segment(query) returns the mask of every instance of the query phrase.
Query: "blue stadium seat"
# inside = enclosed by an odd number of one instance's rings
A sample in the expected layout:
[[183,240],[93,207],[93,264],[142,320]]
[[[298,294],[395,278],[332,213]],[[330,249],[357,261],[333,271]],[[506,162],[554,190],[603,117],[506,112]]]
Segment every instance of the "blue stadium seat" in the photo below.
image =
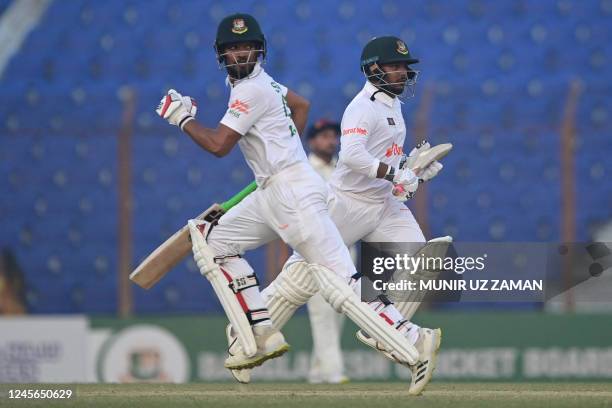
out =
[[[549,0],[533,2],[423,2],[407,6],[399,1],[378,2],[331,0],[323,8],[308,2],[265,3],[242,0],[230,4],[220,1],[168,3],[162,0],[135,3],[75,1],[53,2],[38,27],[29,36],[0,79],[4,99],[0,107],[0,194],[11,199],[0,202],[0,241],[15,248],[30,283],[29,303],[35,313],[112,313],[116,312],[117,142],[124,108],[119,96],[126,85],[136,93],[133,139],[134,255],[135,264],[186,221],[213,203],[223,201],[250,182],[253,176],[238,151],[219,161],[196,146],[191,140],[156,117],[153,110],[167,88],[172,87],[198,98],[200,120],[214,126],[224,113],[229,92],[223,83],[225,76],[217,67],[212,47],[217,22],[229,12],[250,11],[259,18],[268,38],[269,56],[266,67],[276,79],[311,99],[311,118],[326,117],[339,120],[346,105],[365,82],[358,65],[361,46],[374,35],[401,34],[421,63],[417,97],[403,101],[408,133],[405,149],[411,150],[416,114],[421,107],[424,85],[434,89],[427,139],[435,143],[451,141],[456,148],[444,161],[445,171],[429,185],[430,227],[435,235],[449,233],[464,241],[559,240],[560,188],[559,131],[570,81],[580,79],[583,85],[576,118],[579,141],[576,153],[578,239],[588,239],[591,226],[612,216],[609,153],[612,110],[609,101],[611,74],[607,68],[612,52],[610,41],[612,6],[607,1],[573,2]],[[184,263],[157,287],[147,292],[134,288],[137,313],[216,311],[220,308],[206,280]],[[263,250],[247,255],[258,272],[266,269]],[[0,0],[0,14],[10,1]]]

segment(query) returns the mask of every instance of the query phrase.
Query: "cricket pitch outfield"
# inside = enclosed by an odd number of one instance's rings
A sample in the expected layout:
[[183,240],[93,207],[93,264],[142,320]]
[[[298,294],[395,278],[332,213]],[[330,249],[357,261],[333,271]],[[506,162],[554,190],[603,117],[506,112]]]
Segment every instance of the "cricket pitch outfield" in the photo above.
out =
[[[209,383],[181,385],[163,384],[94,384],[76,385],[76,397],[68,400],[9,400],[5,391],[0,399],[0,407],[81,407],[215,407],[280,407],[284,408],[303,407],[369,407],[426,407],[430,408],[439,407],[459,408],[490,407],[500,408],[515,407],[519,408],[542,407],[612,407],[612,383],[432,383],[421,397],[408,396],[408,383],[356,383],[341,385],[316,385],[289,383],[258,383],[246,385],[218,383],[214,384]],[[20,389],[36,389],[53,388],[52,386],[38,384],[14,386]],[[3,384],[3,392],[12,386]]]

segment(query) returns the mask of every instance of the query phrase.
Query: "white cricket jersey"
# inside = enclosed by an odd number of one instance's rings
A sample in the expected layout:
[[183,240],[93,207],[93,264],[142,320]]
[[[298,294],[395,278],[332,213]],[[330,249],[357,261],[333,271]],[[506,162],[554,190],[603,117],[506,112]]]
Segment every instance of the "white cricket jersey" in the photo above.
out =
[[308,161],[296,128],[291,116],[291,112],[286,100],[287,88],[273,80],[258,63],[251,74],[247,77],[231,84],[231,92],[227,111],[221,121],[222,124],[229,127],[242,135],[238,143],[241,150],[249,166],[254,173],[257,184],[261,186],[267,178],[296,163]]
[[308,154],[308,159],[314,170],[325,180],[329,180],[336,166],[337,160],[335,157],[329,163],[319,157],[313,153]]
[[392,191],[392,183],[384,179],[375,178],[380,161],[397,169],[403,151],[406,129],[401,110],[401,104],[398,98],[392,98],[379,90],[368,81],[363,88],[350,103],[344,112],[341,125],[341,146],[338,164],[330,180],[330,184],[339,190],[356,194],[377,201],[383,201]]

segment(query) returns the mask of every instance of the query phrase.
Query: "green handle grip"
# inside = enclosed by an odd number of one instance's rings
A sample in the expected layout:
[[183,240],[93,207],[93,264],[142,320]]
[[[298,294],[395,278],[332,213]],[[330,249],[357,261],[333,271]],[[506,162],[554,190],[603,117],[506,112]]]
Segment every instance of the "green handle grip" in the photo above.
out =
[[226,212],[241,201],[248,195],[257,189],[257,185],[255,181],[253,181],[238,193],[226,201],[220,204],[221,209]]

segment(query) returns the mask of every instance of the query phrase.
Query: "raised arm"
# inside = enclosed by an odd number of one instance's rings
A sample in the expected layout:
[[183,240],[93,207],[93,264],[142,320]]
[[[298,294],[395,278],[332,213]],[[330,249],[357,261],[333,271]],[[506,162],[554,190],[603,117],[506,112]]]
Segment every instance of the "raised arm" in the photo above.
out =
[[310,105],[309,101],[301,96],[288,89],[286,97],[287,103],[291,111],[292,119],[297,129],[299,134],[302,135],[306,125],[309,111]]
[[195,100],[188,96],[184,96],[172,89],[163,97],[162,97],[156,111],[159,116],[165,119],[171,124],[177,126],[186,133],[202,148],[218,157],[227,155],[242,136],[237,131],[221,123],[217,127],[216,129],[206,128],[195,120],[195,116],[197,111],[197,104]]
[[194,141],[202,148],[218,157],[222,157],[228,154],[240,139],[241,135],[237,132],[229,127],[222,124],[219,124],[216,129],[206,128],[195,120],[191,120],[185,125],[183,129],[191,138]]

